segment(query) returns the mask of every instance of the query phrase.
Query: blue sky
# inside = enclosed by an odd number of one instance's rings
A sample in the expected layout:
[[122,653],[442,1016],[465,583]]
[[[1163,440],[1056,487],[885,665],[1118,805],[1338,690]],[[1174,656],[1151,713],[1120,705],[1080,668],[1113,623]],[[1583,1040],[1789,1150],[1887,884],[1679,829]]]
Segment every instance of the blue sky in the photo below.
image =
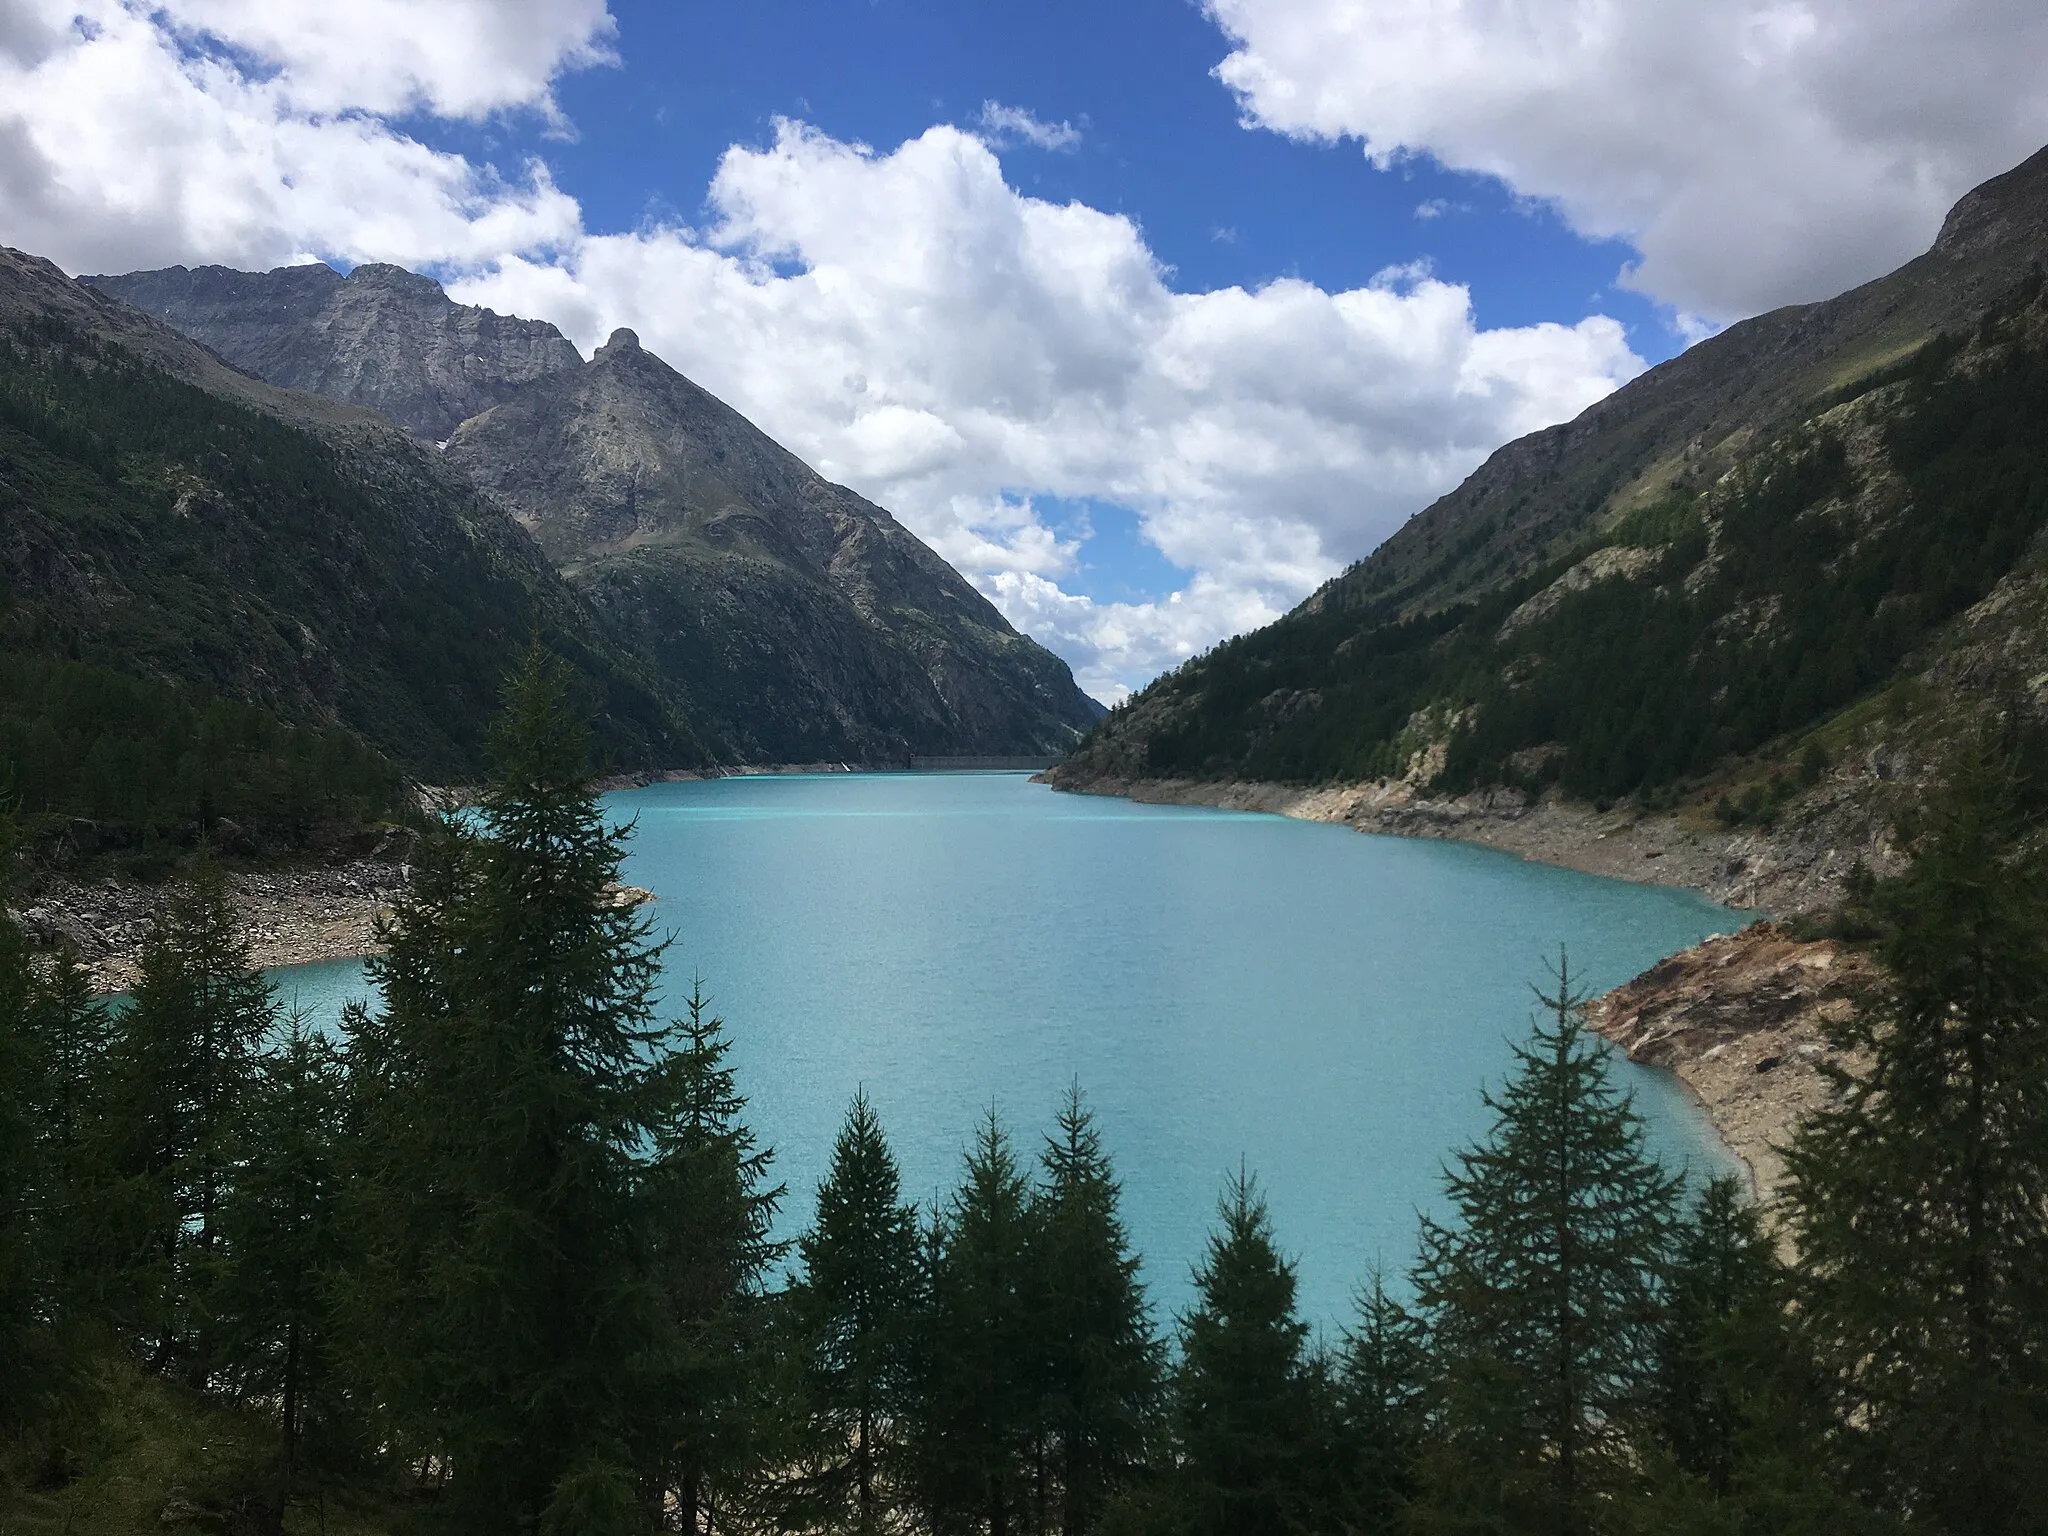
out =
[[1103,698],[1116,698],[1195,651],[1284,611],[1517,435],[1569,417],[1691,340],[1762,308],[1825,297],[1924,250],[1955,197],[2048,141],[2048,9],[2032,0],[1389,0],[1037,0],[753,0],[736,5],[615,0],[12,0],[0,14],[0,239],[82,273],[182,264],[393,261],[439,276],[458,299],[552,320],[588,352],[619,324],[819,468],[891,509]]
[[[1013,139],[1001,152],[1011,182],[1032,196],[1130,214],[1181,290],[1198,291],[1297,275],[1332,291],[1362,285],[1383,268],[1424,258],[1447,280],[1470,284],[1479,325],[1517,325],[1602,311],[1624,320],[1634,350],[1653,362],[1671,354],[1681,339],[1648,299],[1611,286],[1631,252],[1626,242],[1577,237],[1547,205],[1519,200],[1495,178],[1450,173],[1423,156],[1380,171],[1353,142],[1312,145],[1244,126],[1235,97],[1211,73],[1230,48],[1216,24],[1186,0],[1129,0],[1113,5],[1043,0],[1028,5],[906,0],[756,0],[743,5],[628,3],[615,4],[621,65],[565,78],[557,92],[577,139],[549,144],[530,132],[515,144],[546,159],[598,229],[626,230],[646,219],[700,218],[704,191],[729,145],[768,143],[777,117],[802,119],[834,137],[891,147],[941,121],[975,127],[987,101],[1023,108],[1045,123],[1073,125],[1080,137],[1068,150],[1046,150]],[[1441,217],[1417,218],[1423,204],[1441,206]]]

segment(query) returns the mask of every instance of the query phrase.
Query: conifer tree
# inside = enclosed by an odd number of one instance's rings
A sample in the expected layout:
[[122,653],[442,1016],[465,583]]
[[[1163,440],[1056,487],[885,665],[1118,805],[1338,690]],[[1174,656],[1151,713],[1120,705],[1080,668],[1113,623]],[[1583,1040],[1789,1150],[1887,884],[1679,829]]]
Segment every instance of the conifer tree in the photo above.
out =
[[932,1264],[929,1333],[918,1390],[915,1454],[920,1501],[933,1532],[984,1531],[990,1536],[1007,1536],[1022,1526],[1028,1503],[1025,1461],[1035,1428],[1035,1352],[1028,1309],[1033,1221],[1030,1185],[993,1110],[966,1157],[964,1183],[954,1195],[937,1234],[937,1252]]
[[130,1248],[129,1318],[151,1369],[179,1374],[195,1385],[206,1386],[214,1368],[213,1288],[226,1255],[222,1217],[244,1157],[243,1134],[261,1044],[277,1022],[274,994],[267,980],[254,969],[218,864],[203,857],[190,877],[165,903],[145,940],[132,1005],[119,1017],[108,1052],[110,1167],[119,1179],[115,1202]]
[[636,1433],[656,1432],[657,1481],[685,1532],[707,1526],[720,1493],[734,1493],[763,1447],[768,1407],[754,1398],[761,1354],[767,1343],[763,1278],[784,1249],[768,1236],[784,1188],[766,1184],[772,1154],[758,1146],[742,1118],[746,1102],[726,1061],[730,1045],[698,982],[679,1021],[680,1047],[667,1057],[650,1085],[662,1109],[652,1128],[654,1156],[639,1194],[666,1334]]
[[470,823],[447,822],[430,838],[386,933],[389,952],[371,967],[384,992],[381,1010],[352,1019],[352,1092],[361,1129],[352,1178],[364,1256],[348,1287],[349,1349],[380,1407],[380,1437],[399,1454],[434,1459],[452,1469],[451,1491],[470,1524],[491,1531],[610,1507],[608,1489],[651,1484],[656,1468],[632,1465],[633,1423],[649,1368],[667,1341],[642,1192],[645,1155],[673,1120],[660,1058],[668,1035],[651,1017],[659,952],[641,912],[614,899],[623,835],[605,822],[590,784],[584,731],[566,703],[563,668],[534,647],[507,691],[507,707],[491,737],[495,772]]
[[1339,1367],[1340,1465],[1338,1472],[1345,1529],[1375,1531],[1392,1529],[1416,1489],[1420,1454],[1428,1434],[1430,1366],[1426,1334],[1421,1322],[1388,1292],[1377,1272],[1358,1300],[1358,1321],[1346,1336]]
[[1752,1394],[1762,1385],[1760,1374],[1776,1364],[1754,1353],[1759,1338],[1783,1332],[1778,1268],[1755,1208],[1744,1200],[1734,1179],[1718,1177],[1704,1188],[1690,1217],[1677,1228],[1658,1343],[1657,1419],[1677,1466],[1702,1480],[1713,1497],[1726,1497],[1735,1485]]
[[1878,950],[1894,981],[1889,1005],[1867,1009],[1834,1034],[1853,1066],[1836,1070],[1837,1102],[1809,1119],[1788,1156],[1790,1219],[1802,1261],[1801,1312],[1837,1392],[1849,1473],[1883,1505],[1926,1529],[1994,1533],[2048,1529],[2048,1177],[2048,863],[2037,804],[2018,755],[1995,740],[1968,743],[1910,835],[1919,844],[1910,870],[1877,890],[1873,903],[1892,930]]
[[1837,1491],[1826,1474],[1827,1404],[1789,1311],[1790,1284],[1760,1213],[1733,1178],[1712,1179],[1676,1231],[1658,1335],[1653,1421],[1638,1450],[1658,1478],[1642,1516],[1645,1528],[1758,1531],[1776,1533],[1845,1533],[1871,1525]]
[[[0,903],[0,1430],[18,1429],[33,1395],[43,1340],[44,1279],[37,1226],[35,1160],[41,1135],[36,1090],[44,1069],[33,1026],[35,979],[27,939],[4,906]],[[0,825],[0,861],[7,858],[6,826]]]
[[39,954],[4,904],[12,883],[15,828],[7,807],[0,801],[0,1431],[24,1428],[32,1417],[52,1411],[72,1384],[97,1293],[90,1258],[105,1214],[86,1192],[93,1116],[90,1096],[99,1079],[106,1040],[106,1012],[94,1000],[70,946]]
[[1062,1536],[1093,1530],[1108,1499],[1144,1457],[1160,1403],[1163,1361],[1139,1277],[1139,1259],[1132,1251],[1119,1213],[1120,1187],[1077,1083],[1071,1088],[1041,1155],[1042,1169],[1032,1271],[1033,1328],[1040,1353],[1040,1419],[1050,1439],[1058,1477]]
[[219,1290],[223,1368],[241,1396],[276,1405],[289,1478],[307,1430],[336,1408],[332,1366],[332,1280],[348,1256],[339,1208],[344,1099],[341,1061],[332,1044],[294,1017],[287,1034],[266,1056],[250,1104],[244,1143],[246,1166],[224,1213],[229,1249]]
[[1296,1310],[1296,1269],[1275,1247],[1268,1209],[1252,1178],[1241,1171],[1229,1181],[1219,1206],[1221,1229],[1211,1234],[1204,1262],[1195,1274],[1197,1305],[1181,1319],[1182,1362],[1174,1378],[1175,1420],[1181,1454],[1178,1482],[1183,1529],[1201,1536],[1272,1536],[1293,1530],[1311,1516],[1324,1476],[1316,1461],[1323,1442],[1321,1376],[1306,1347],[1308,1329]]
[[804,1271],[792,1299],[807,1366],[812,1471],[806,1480],[812,1517],[829,1530],[871,1535],[891,1525],[896,1508],[891,1473],[908,1398],[912,1335],[922,1313],[921,1237],[916,1207],[901,1201],[899,1170],[867,1096],[858,1092],[835,1143],[830,1172],[818,1191],[815,1223],[797,1244]]
[[1430,1469],[1429,1499],[1438,1517],[1477,1528],[1564,1535],[1594,1529],[1603,1503],[1632,1474],[1625,1430],[1643,1413],[1655,1351],[1655,1323],[1679,1183],[1648,1158],[1642,1122],[1612,1083],[1606,1055],[1585,1030],[1567,966],[1560,965],[1555,995],[1537,995],[1551,1017],[1537,1023],[1531,1043],[1516,1048],[1517,1070],[1499,1096],[1485,1095],[1496,1122],[1486,1141],[1462,1153],[1444,1182],[1459,1219],[1455,1228],[1425,1220],[1416,1286],[1443,1374],[1441,1413],[1444,1430]]

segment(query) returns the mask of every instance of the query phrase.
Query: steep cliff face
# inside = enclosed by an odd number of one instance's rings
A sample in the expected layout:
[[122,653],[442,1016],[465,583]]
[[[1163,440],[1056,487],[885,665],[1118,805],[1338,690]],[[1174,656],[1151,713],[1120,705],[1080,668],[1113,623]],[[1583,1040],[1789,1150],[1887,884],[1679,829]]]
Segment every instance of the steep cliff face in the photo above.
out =
[[1096,716],[1062,663],[1014,631],[968,583],[882,509],[819,476],[725,405],[640,347],[630,331],[619,331],[586,367],[550,375],[457,429],[446,457],[512,512],[620,632],[633,637],[726,739],[751,758],[897,760],[909,753],[1061,753]]
[[387,264],[363,264],[344,276],[318,262],[255,275],[215,266],[84,278],[85,282],[157,317],[210,348],[235,367],[277,386],[315,393],[374,409],[422,439],[441,443],[464,420],[545,374],[580,367],[581,356],[553,325],[453,303],[435,281]]
[[453,304],[432,281],[391,267],[362,266],[346,277],[313,265],[260,274],[176,268],[86,281],[156,314],[258,378],[374,409],[446,450],[445,460],[516,515],[562,571],[742,759],[899,761],[909,754],[1059,755],[1101,716],[1059,660],[1013,629],[983,597],[883,509],[823,479],[732,410],[620,334],[587,365],[553,326]]

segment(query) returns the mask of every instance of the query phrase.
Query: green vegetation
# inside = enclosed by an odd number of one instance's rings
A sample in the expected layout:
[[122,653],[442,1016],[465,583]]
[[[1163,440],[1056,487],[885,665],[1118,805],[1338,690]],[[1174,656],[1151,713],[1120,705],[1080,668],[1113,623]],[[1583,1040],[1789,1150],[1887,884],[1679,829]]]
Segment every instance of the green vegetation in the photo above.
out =
[[856,1097],[786,1286],[769,1226],[780,1195],[701,992],[671,1024],[650,1003],[660,949],[614,889],[624,833],[601,820],[563,670],[532,654],[493,738],[496,776],[475,817],[439,826],[390,925],[378,1011],[356,1010],[341,1046],[308,1037],[254,975],[209,865],[162,908],[135,1005],[111,1017],[86,996],[76,964],[0,927],[0,1524],[11,1531],[697,1532],[1224,1533],[2014,1533],[2041,1529],[2048,1448],[2048,1240],[2039,1193],[2048,1182],[2048,825],[2014,751],[1980,741],[1910,827],[1912,870],[1861,892],[1897,983],[1891,1007],[1842,1026],[1840,1092],[1791,1149],[1787,1255],[1730,1183],[1686,1193],[1653,1163],[1563,969],[1482,1137],[1445,1174],[1450,1219],[1422,1223],[1417,1264],[1401,1295],[1375,1277],[1343,1338],[1314,1340],[1252,1177],[1229,1179],[1189,1310],[1161,1337],[1120,1219],[1117,1177],[1077,1088],[1032,1159],[991,1113],[939,1211],[907,1205],[882,1125]]
[[[1820,721],[1898,678],[1954,618],[2024,560],[2048,521],[2048,452],[2038,428],[2048,404],[2048,304],[2038,272],[1966,338],[1941,338],[1857,387],[1842,412],[1799,423],[1747,455],[1721,484],[1642,507],[1519,581],[1437,613],[1404,616],[1370,606],[1297,613],[1192,661],[1116,712],[1074,758],[1070,771],[1299,782],[1358,781],[1406,773],[1417,750],[1435,741],[1447,748],[1436,782],[1450,790],[1556,782],[1582,800],[1650,796]],[[1602,549],[1633,556],[1601,579],[1558,580]],[[1768,806],[1730,802],[1728,820],[1765,820]]]
[[313,431],[188,385],[52,318],[0,330],[0,615],[0,791],[18,795],[37,846],[47,857],[158,846],[186,849],[207,837],[259,851],[293,851],[399,812],[405,775],[457,782],[481,772],[485,731],[509,663],[534,634],[570,663],[573,690],[608,764],[693,763],[706,756],[535,551],[498,513],[395,437]]

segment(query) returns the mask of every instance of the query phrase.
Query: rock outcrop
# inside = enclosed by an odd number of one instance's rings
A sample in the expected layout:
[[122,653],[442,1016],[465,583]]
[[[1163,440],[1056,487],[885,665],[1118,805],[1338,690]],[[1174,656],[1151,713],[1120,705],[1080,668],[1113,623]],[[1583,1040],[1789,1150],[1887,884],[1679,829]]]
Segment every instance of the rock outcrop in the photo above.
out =
[[213,265],[84,278],[85,283],[150,313],[210,348],[232,365],[271,384],[346,401],[378,411],[424,441],[443,442],[460,423],[546,374],[580,368],[582,356],[554,325],[451,302],[438,283],[397,266],[373,263],[356,267],[345,277],[322,263],[309,263],[255,275]]
[[583,367],[550,375],[457,429],[446,458],[514,513],[571,580],[680,687],[721,736],[752,761],[802,761],[830,758],[890,762],[916,754],[1062,753],[1097,716],[1061,662],[1014,631],[986,599],[883,509],[822,477],[621,330]]
[[1661,962],[1588,1006],[1589,1024],[1635,1061],[1671,1070],[1700,1098],[1728,1144],[1750,1168],[1757,1195],[1769,1199],[1783,1178],[1782,1150],[1801,1120],[1830,1101],[1832,1086],[1822,1067],[1843,1062],[1828,1040],[1828,1031],[1883,995],[1883,974],[1867,956],[1834,940],[1799,941],[1781,924],[1762,922],[1731,936],[1714,936]]

